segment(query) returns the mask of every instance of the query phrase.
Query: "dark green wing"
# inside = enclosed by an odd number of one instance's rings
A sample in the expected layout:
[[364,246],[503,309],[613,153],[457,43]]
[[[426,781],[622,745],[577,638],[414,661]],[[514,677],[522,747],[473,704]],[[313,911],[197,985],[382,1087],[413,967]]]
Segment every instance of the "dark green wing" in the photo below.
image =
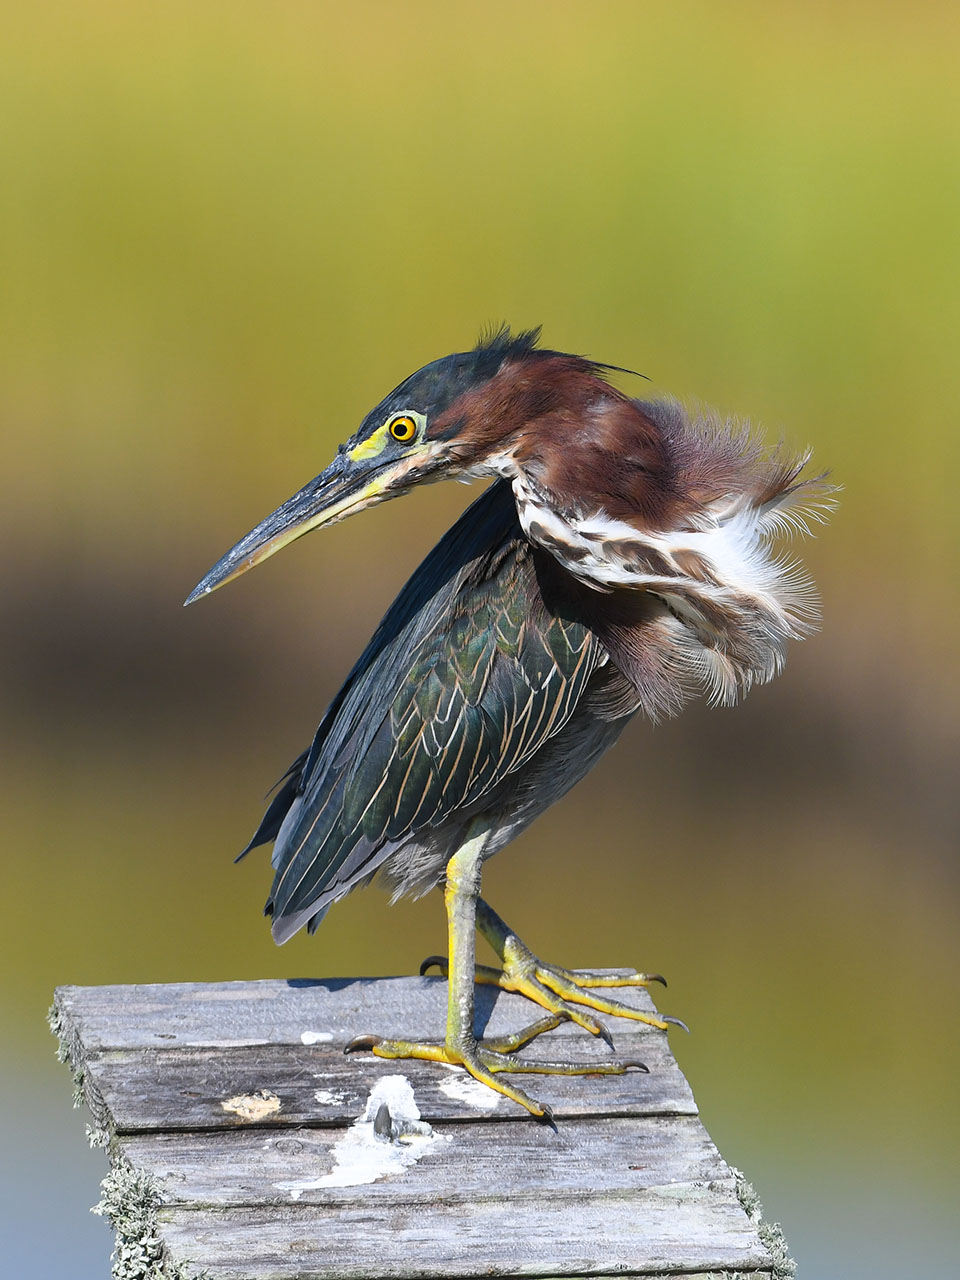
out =
[[379,867],[393,849],[472,804],[533,755],[567,721],[602,655],[597,641],[584,626],[549,614],[539,591],[534,551],[521,534],[510,489],[501,481],[474,503],[422,564],[397,599],[327,713],[309,752],[298,760],[264,818],[253,845],[275,837],[273,863],[277,872],[267,909],[274,917],[274,935],[281,941]]

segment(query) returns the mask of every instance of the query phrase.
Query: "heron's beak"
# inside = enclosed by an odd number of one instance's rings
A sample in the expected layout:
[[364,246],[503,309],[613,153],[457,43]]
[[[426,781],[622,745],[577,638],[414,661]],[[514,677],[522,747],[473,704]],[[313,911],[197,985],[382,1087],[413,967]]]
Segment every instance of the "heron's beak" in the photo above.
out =
[[396,484],[398,467],[394,464],[376,466],[358,465],[340,453],[329,467],[262,521],[223,556],[192,591],[184,603],[188,605],[242,574],[302,535],[321,526],[333,523],[356,511],[382,500]]

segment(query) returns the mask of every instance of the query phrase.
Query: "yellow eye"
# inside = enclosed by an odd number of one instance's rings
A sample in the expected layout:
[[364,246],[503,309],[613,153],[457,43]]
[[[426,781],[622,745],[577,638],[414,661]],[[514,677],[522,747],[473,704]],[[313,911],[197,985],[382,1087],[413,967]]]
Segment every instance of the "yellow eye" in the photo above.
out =
[[415,436],[417,428],[414,419],[408,415],[401,415],[392,419],[389,425],[389,430],[393,438],[401,442],[408,442]]

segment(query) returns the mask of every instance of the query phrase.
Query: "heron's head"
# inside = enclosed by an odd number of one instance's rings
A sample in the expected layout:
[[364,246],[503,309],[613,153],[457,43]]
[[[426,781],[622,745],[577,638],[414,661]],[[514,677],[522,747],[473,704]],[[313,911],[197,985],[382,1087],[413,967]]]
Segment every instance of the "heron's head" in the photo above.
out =
[[609,367],[579,357],[538,348],[538,330],[513,335],[505,328],[466,352],[453,354],[430,363],[406,379],[371,411],[351,438],[342,444],[329,466],[244,536],[207,574],[188,597],[188,604],[230,581],[303,534],[411,490],[420,483],[465,475],[514,474],[525,458],[532,468],[545,460],[540,456],[576,419],[587,429],[583,411],[602,401],[623,399],[603,378]]

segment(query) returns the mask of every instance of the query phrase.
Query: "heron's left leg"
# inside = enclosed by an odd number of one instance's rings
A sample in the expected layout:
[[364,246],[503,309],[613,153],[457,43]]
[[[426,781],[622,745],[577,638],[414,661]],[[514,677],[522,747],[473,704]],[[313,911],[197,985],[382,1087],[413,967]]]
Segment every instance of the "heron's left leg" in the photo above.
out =
[[[648,1014],[632,1008],[621,1001],[596,993],[603,988],[646,986],[653,982],[666,983],[660,975],[635,972],[621,975],[573,971],[541,961],[483,899],[477,899],[476,926],[500,958],[503,968],[499,970],[488,966],[475,966],[475,981],[523,994],[556,1016],[567,1017],[594,1034],[606,1036],[605,1029],[583,1009],[639,1021],[663,1030],[670,1024],[686,1027],[679,1019]],[[421,973],[433,964],[445,969],[442,957],[432,956],[423,962]]]
[[448,959],[444,964],[448,979],[448,1005],[446,1035],[443,1043],[421,1043],[367,1036],[358,1037],[345,1047],[347,1052],[367,1047],[378,1057],[390,1059],[416,1058],[463,1066],[473,1077],[508,1097],[537,1116],[550,1117],[550,1108],[498,1077],[503,1073],[526,1072],[552,1074],[622,1074],[631,1068],[646,1071],[646,1066],[634,1060],[608,1060],[578,1063],[516,1058],[513,1052],[542,1032],[557,1026],[562,1015],[554,1012],[515,1035],[487,1042],[478,1041],[474,1031],[476,930],[483,848],[487,837],[482,833],[467,840],[448,863],[444,895],[448,920]]

